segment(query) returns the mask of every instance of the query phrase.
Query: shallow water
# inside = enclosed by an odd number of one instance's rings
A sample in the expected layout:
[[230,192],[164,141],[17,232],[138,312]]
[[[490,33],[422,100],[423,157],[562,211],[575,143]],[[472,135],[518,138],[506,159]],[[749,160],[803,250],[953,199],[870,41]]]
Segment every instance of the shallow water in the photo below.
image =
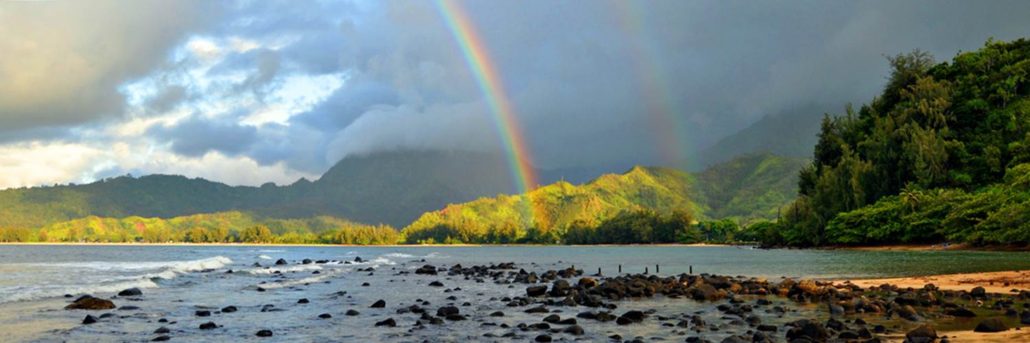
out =
[[[168,326],[174,341],[219,340],[251,340],[258,329],[273,329],[277,338],[304,341],[420,341],[428,337],[436,341],[480,340],[487,331],[499,335],[511,331],[483,323],[510,324],[539,322],[541,315],[530,315],[490,298],[525,295],[525,285],[503,285],[442,276],[396,275],[400,271],[411,271],[427,263],[442,266],[515,262],[519,268],[537,272],[574,266],[592,274],[600,267],[605,275],[616,274],[619,264],[626,273],[654,272],[656,263],[663,275],[686,273],[692,265],[694,273],[772,277],[851,278],[1030,269],[1030,254],[1017,252],[756,250],[742,247],[660,247],[638,246],[596,247],[280,247],[228,246],[0,246],[0,330],[17,334],[6,338],[17,340],[146,341],[156,336],[152,333],[157,327]],[[92,325],[78,325],[87,312],[60,310],[68,301],[63,294],[92,294],[106,298],[127,287],[143,288],[143,300],[115,299],[117,306],[139,306],[139,310],[92,311],[94,315],[111,312],[117,315]],[[394,313],[398,308],[416,303],[416,299],[428,300],[430,312],[445,304],[461,305],[461,313],[471,315],[471,320],[408,332],[418,315]],[[685,300],[657,298],[619,303],[618,313],[631,309],[654,309],[669,317],[700,311],[718,320],[714,305]],[[667,337],[681,334],[654,321],[643,325],[620,327],[580,319],[589,339],[599,340],[616,333],[626,337]],[[229,305],[239,306],[239,312],[197,318],[193,313],[200,308],[216,310]],[[299,259],[352,261],[359,256],[369,262],[298,265]],[[397,328],[373,328],[374,323],[390,316],[399,322]],[[213,330],[197,330],[198,324],[212,320],[223,327]],[[573,316],[586,308],[559,308],[562,317]],[[367,308],[377,298],[388,301],[385,309]],[[813,315],[803,309],[780,320]],[[502,309],[508,316],[493,319],[488,313]],[[426,287],[433,280],[443,281],[445,288]],[[291,262],[286,266],[271,266],[280,257]],[[282,312],[260,312],[269,303]],[[349,308],[362,312],[360,316],[344,316]],[[376,267],[372,275],[354,269]],[[334,317],[326,320],[316,318],[320,313],[329,313]],[[296,304],[299,298],[310,298],[311,304]],[[178,323],[157,324],[161,317]],[[709,339],[719,338],[718,332],[708,334]],[[526,338],[535,337],[535,332],[525,332]],[[460,291],[445,291],[459,286]]]

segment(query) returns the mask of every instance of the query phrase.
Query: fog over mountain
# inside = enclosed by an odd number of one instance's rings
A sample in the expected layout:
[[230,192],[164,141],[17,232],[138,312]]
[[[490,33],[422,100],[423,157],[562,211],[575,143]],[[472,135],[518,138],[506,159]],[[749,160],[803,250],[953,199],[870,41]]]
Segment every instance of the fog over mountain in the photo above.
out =
[[[509,138],[489,102],[499,98],[509,101],[533,165],[539,169],[576,171],[621,168],[632,165],[708,164],[733,156],[711,157],[711,151],[746,154],[748,147],[727,147],[724,139],[755,123],[757,133],[774,124],[790,129],[789,116],[762,118],[806,109],[814,102],[840,113],[845,103],[869,100],[882,87],[889,69],[884,57],[920,48],[945,61],[958,52],[977,49],[990,37],[1006,41],[1030,33],[1030,3],[1019,1],[966,2],[950,1],[791,2],[585,1],[456,2],[478,40],[460,40],[449,30],[446,9],[434,2],[159,1],[5,2],[0,4],[0,134],[0,188],[86,182],[117,175],[178,174],[237,185],[289,184],[302,177],[314,180],[342,158],[385,151],[410,150],[459,150],[498,153]],[[503,92],[485,93],[463,48],[482,49]],[[784,143],[774,138],[756,145]]]

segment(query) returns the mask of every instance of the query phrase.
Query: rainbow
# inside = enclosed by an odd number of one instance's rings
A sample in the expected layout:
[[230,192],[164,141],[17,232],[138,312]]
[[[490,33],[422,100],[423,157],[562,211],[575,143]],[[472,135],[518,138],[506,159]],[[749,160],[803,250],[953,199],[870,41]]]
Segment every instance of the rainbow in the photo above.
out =
[[[452,0],[437,0],[436,6],[450,32],[461,49],[464,58],[473,73],[493,116],[495,128],[500,136],[504,151],[507,157],[517,192],[527,194],[526,198],[532,201],[527,193],[539,186],[537,176],[532,164],[532,159],[523,132],[516,118],[512,104],[506,92],[499,73],[491,60],[484,43],[477,33],[473,24],[461,7]],[[531,214],[539,220],[543,210],[533,205],[535,214]]]
[[645,23],[645,14],[636,1],[614,1],[615,9],[618,25],[624,32],[628,41],[631,45],[630,53],[633,60],[633,66],[642,90],[651,123],[652,132],[656,134],[659,152],[666,165],[677,165],[684,162],[687,143],[686,124],[680,117],[683,113],[677,109],[675,98],[669,91],[668,82],[665,78],[666,73],[661,67],[663,62],[657,50],[661,48],[650,38]]

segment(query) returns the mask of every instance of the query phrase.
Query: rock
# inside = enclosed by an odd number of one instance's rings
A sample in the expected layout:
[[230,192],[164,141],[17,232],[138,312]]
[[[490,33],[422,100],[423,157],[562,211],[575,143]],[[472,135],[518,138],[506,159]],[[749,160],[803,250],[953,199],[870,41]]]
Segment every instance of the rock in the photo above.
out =
[[632,310],[625,313],[616,319],[616,323],[620,325],[625,325],[642,322],[646,315],[642,311]]
[[156,334],[165,334],[170,333],[170,329],[167,327],[162,326],[154,331],[153,333]]
[[286,265],[287,263],[287,261],[281,258],[275,262],[275,265]]
[[97,318],[92,315],[85,315],[87,316],[83,319],[82,324],[86,324],[86,325],[95,323],[99,320]]
[[259,337],[269,337],[273,336],[273,332],[270,330],[265,329],[257,331],[256,336]]
[[200,330],[209,330],[214,329],[218,327],[217,324],[216,324],[212,322],[205,322],[207,323],[200,324],[199,327]]
[[720,296],[719,292],[713,286],[706,284],[702,284],[695,287],[690,288],[689,293],[692,298],[697,301],[712,300],[718,300]]
[[438,281],[434,281],[430,283],[429,282],[428,286],[433,287],[444,287],[444,285],[442,282]]
[[581,288],[586,289],[592,288],[598,285],[598,282],[594,279],[590,277],[584,277],[579,279],[578,284]]
[[460,309],[454,306],[443,306],[445,307],[441,307],[437,310],[436,315],[440,317],[446,317],[450,315],[456,315],[460,313]]
[[352,309],[345,311],[345,315],[350,316],[356,316],[360,314],[361,313],[356,310]]
[[491,312],[489,316],[494,317],[503,317],[505,316],[504,312],[500,311],[496,311],[492,313]]
[[524,312],[529,313],[545,313],[549,312],[546,307],[542,306],[538,306],[538,307],[531,308],[524,311]]
[[118,296],[142,296],[142,291],[138,288],[133,287],[135,288],[131,288],[123,290],[118,293]]
[[306,298],[302,298],[297,301],[297,304],[308,304],[310,301]]
[[555,314],[553,314],[545,317],[541,320],[544,322],[555,324],[561,320],[559,316]]
[[396,327],[396,322],[395,320],[391,318],[387,318],[387,319],[375,323],[376,328],[377,327],[382,326],[392,327]]
[[763,325],[759,325],[755,328],[759,331],[771,332],[775,332],[778,331],[778,327],[774,325],[762,324]]
[[366,261],[364,260],[359,256],[357,257],[352,261],[359,263],[362,263]]
[[328,319],[332,318],[332,315],[328,313],[323,313],[319,315],[318,318],[323,319]]
[[99,316],[100,319],[104,319],[112,317],[116,316],[115,315],[114,313],[104,313]]
[[133,311],[140,310],[141,308],[137,306],[127,305],[125,305],[118,308],[119,311]]
[[547,286],[542,285],[540,286],[531,286],[526,288],[526,292],[528,296],[533,297],[543,296],[546,292],[547,290]]
[[979,286],[974,288],[970,291],[970,295],[975,298],[985,298],[986,296],[986,291],[984,287]]
[[425,265],[421,267],[417,269],[416,268],[415,274],[432,275],[437,275],[438,271],[436,267],[431,265]]
[[1025,310],[1021,313],[1020,318],[1021,325],[1022,324],[1030,324],[1030,310]]
[[195,315],[199,317],[209,317],[211,314],[211,312],[207,310],[197,310],[199,311],[195,311]]
[[923,342],[933,342],[938,337],[936,331],[930,324],[924,324],[908,332],[905,337],[907,341],[912,343]]
[[559,297],[568,295],[571,289],[570,284],[565,279],[560,279],[553,282],[549,295],[553,297]]
[[1000,332],[1008,330],[1008,328],[1003,321],[997,318],[990,318],[982,321],[974,328],[974,332],[983,332],[987,333]]
[[302,264],[310,264],[314,262],[310,259],[305,258],[305,259],[302,260]]
[[535,342],[551,342],[552,340],[551,336],[544,334],[542,335],[540,335],[535,338]]
[[573,325],[564,329],[562,332],[570,334],[575,336],[579,336],[584,334],[584,329],[578,325]]
[[381,300],[378,300],[369,307],[371,308],[384,308],[386,304],[384,300],[380,299]]
[[226,313],[231,313],[236,312],[238,311],[237,307],[233,306],[229,305],[231,306],[227,306],[221,309],[221,312]]
[[170,336],[164,335],[156,337],[155,338],[150,341],[160,342],[167,341],[171,340],[170,339]]
[[966,308],[962,307],[958,307],[954,308],[950,308],[944,311],[945,314],[957,317],[976,317],[976,314],[972,311]]
[[65,309],[72,310],[76,309],[91,310],[98,310],[113,309],[116,307],[112,301],[104,299],[92,297],[92,296],[87,295],[82,297],[81,297],[72,303],[66,306]]
[[802,338],[817,342],[826,342],[829,338],[829,334],[823,326],[807,320],[800,320],[794,323],[795,327],[788,330],[786,334],[787,341],[791,341]]

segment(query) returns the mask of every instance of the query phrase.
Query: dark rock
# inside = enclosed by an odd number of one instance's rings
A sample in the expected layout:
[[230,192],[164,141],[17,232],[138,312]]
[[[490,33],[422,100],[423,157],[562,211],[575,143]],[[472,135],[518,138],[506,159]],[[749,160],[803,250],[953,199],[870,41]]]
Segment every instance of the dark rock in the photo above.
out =
[[332,315],[328,313],[323,313],[319,315],[318,318],[323,319],[328,319],[332,318]]
[[565,279],[560,279],[553,282],[549,295],[553,297],[559,297],[568,295],[571,289],[570,284]]
[[164,335],[156,337],[155,338],[150,341],[160,342],[167,341],[171,340],[170,339],[170,336]]
[[133,287],[135,288],[131,288],[123,290],[118,293],[118,296],[142,296],[142,291],[138,288]]
[[984,287],[979,286],[974,288],[970,291],[970,295],[975,298],[985,298],[986,296],[986,291]]
[[165,334],[170,333],[170,329],[166,327],[162,326],[154,331],[153,333],[156,334]]
[[584,329],[578,325],[573,325],[564,329],[562,332],[570,334],[575,336],[579,336],[584,334]]
[[828,340],[829,334],[823,326],[807,320],[800,320],[794,323],[795,327],[788,330],[786,334],[786,337],[788,341],[804,338],[816,342],[824,342]]
[[531,297],[543,296],[547,291],[547,286],[542,285],[540,286],[531,286],[526,288],[527,295]]
[[444,287],[444,285],[442,282],[438,281],[434,281],[428,284],[428,285],[432,287]]
[[1025,310],[1021,312],[1020,316],[1020,320],[1021,324],[1030,324],[1030,310]]
[[85,315],[87,316],[83,319],[82,324],[92,324],[97,322],[98,320],[95,316],[91,315]]
[[356,310],[352,309],[350,309],[345,312],[345,315],[350,316],[356,316],[360,314],[360,312]]
[[425,265],[421,267],[417,269],[416,268],[415,274],[432,275],[437,275],[438,271],[436,267],[431,265]]
[[231,306],[227,306],[221,309],[221,312],[226,313],[231,313],[236,312],[238,311],[237,307],[233,306],[229,305]]
[[269,337],[273,336],[273,332],[271,330],[263,329],[265,330],[261,330],[257,331],[256,336],[261,337]]
[[944,311],[945,314],[957,317],[976,317],[976,314],[972,311],[966,308],[962,307],[958,307],[954,308],[950,308]]
[[778,331],[778,327],[774,325],[773,325],[761,324],[763,325],[758,325],[756,329],[760,331],[773,332],[774,332]]
[[310,264],[314,262],[310,259],[305,258],[305,259],[302,260],[302,264]]
[[275,265],[286,265],[287,263],[287,261],[281,258],[275,262]]
[[987,333],[1000,332],[1005,331],[1009,329],[1001,319],[995,318],[990,318],[982,321],[974,328],[974,332],[983,332]]
[[384,308],[386,305],[385,301],[381,299],[379,300],[378,300],[371,305],[370,308]]
[[100,319],[104,319],[112,317],[116,316],[115,315],[114,313],[104,313],[99,316]]
[[140,310],[140,307],[136,306],[129,305],[125,305],[118,308],[119,311],[133,311]]
[[913,343],[920,342],[933,342],[938,337],[936,331],[930,324],[924,324],[906,333],[906,340]]
[[308,304],[310,302],[309,299],[305,298],[302,298],[297,301],[298,304]]
[[195,315],[199,317],[207,317],[211,316],[211,312],[207,310],[197,310],[199,311],[195,311]]
[[492,317],[503,317],[505,316],[504,312],[500,311],[496,311],[492,313],[489,315]]
[[535,338],[535,342],[551,342],[552,340],[551,336],[544,334],[545,335],[540,335]]
[[218,327],[217,324],[216,324],[212,322],[207,322],[199,325],[199,329],[204,330],[209,330],[214,329]]
[[550,315],[549,315],[543,318],[542,321],[545,322],[554,324],[560,321],[560,317],[558,315],[554,314]]
[[588,277],[584,277],[578,280],[578,286],[584,289],[587,289],[595,287],[599,284],[598,283],[595,279]]
[[445,307],[441,307],[437,310],[436,315],[440,317],[446,317],[450,315],[456,315],[460,313],[460,309],[454,306],[443,306]]
[[396,322],[395,320],[391,318],[387,318],[387,319],[375,323],[376,328],[377,327],[382,326],[392,327],[396,327]]
[[538,306],[538,307],[531,308],[524,311],[524,312],[529,313],[545,313],[549,312],[546,307],[542,306]]
[[76,309],[91,310],[98,310],[113,309],[116,307],[112,301],[104,299],[94,297],[86,295],[86,296],[81,297],[72,303],[66,306],[65,309],[72,310]]

